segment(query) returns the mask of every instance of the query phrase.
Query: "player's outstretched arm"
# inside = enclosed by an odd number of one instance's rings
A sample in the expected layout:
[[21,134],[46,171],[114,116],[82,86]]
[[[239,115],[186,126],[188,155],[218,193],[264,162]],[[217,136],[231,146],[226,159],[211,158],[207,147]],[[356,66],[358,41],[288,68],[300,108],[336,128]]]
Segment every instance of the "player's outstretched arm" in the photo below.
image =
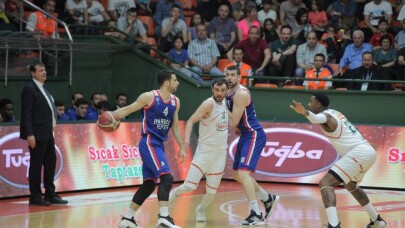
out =
[[203,118],[207,118],[212,111],[213,107],[214,107],[212,102],[209,100],[205,100],[197,109],[192,116],[188,119],[185,130],[185,139],[184,144],[185,148],[188,148],[190,143],[190,138],[193,126],[195,123],[203,119]]
[[120,118],[121,119],[127,116],[132,113],[137,111],[151,104],[152,100],[153,100],[153,96],[152,92],[145,92],[138,97],[136,101],[129,105],[118,109],[114,111]]
[[306,110],[301,103],[294,100],[293,99],[293,104],[289,106],[292,109],[296,112],[305,116],[311,123],[318,124],[323,124],[327,123],[328,119],[326,115],[323,113],[321,113],[315,114],[310,111]]
[[246,91],[239,91],[235,96],[233,100],[233,109],[231,117],[232,122],[230,122],[232,127],[236,129],[238,125],[247,105],[249,105],[250,99],[250,94]]
[[186,156],[186,155],[183,142],[181,133],[178,122],[178,114],[180,107],[180,101],[176,96],[177,104],[176,110],[174,115],[173,120],[172,130],[175,137],[176,141],[180,148],[179,155],[182,163],[185,160]]
[[301,114],[305,116],[307,116],[307,111],[300,102],[298,102],[294,100],[293,101],[292,100],[293,104],[290,104],[290,108],[293,109],[296,113]]

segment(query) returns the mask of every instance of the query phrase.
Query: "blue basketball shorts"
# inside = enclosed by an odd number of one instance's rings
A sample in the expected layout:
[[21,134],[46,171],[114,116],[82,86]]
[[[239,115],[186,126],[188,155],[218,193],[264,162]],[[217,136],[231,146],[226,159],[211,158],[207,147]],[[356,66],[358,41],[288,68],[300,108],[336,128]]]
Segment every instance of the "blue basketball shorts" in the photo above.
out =
[[254,172],[258,163],[260,157],[263,149],[266,143],[266,135],[263,129],[255,131],[242,133],[238,143],[234,161],[233,166],[233,170],[238,170],[242,169],[247,170]]

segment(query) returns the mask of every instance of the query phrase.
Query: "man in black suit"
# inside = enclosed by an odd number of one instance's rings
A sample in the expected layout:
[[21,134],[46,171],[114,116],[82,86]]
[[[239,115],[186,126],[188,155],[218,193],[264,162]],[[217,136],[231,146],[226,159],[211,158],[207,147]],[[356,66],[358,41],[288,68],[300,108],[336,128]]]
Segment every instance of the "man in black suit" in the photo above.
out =
[[[347,73],[348,79],[372,80],[391,80],[387,71],[381,67],[373,64],[373,52],[364,52],[362,55],[362,66],[354,69]],[[347,83],[347,90],[359,90],[363,91],[378,90],[392,90],[390,83],[384,83],[362,82],[357,82],[351,81]]]
[[[31,80],[23,87],[21,95],[21,113],[20,138],[27,140],[30,153],[29,180],[30,197],[29,201],[29,205],[48,206],[51,204],[67,204],[68,202],[60,197],[55,192],[54,178],[56,165],[56,159],[55,146],[53,134],[53,128],[56,123],[56,109],[54,105],[54,101],[48,90],[44,87],[44,83],[47,79],[47,75],[45,67],[43,63],[38,62],[30,66],[30,70]],[[41,172],[43,166],[44,179],[45,199],[42,198],[41,182]]]

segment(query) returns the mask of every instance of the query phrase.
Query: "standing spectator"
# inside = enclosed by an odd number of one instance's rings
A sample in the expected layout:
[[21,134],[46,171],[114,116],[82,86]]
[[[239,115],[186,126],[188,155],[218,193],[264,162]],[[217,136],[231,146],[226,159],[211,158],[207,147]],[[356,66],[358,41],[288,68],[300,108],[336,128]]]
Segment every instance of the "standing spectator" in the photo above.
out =
[[100,30],[100,29],[93,28],[92,26],[107,26],[107,22],[111,19],[110,17],[105,10],[103,6],[100,2],[92,0],[86,0],[88,8],[87,8],[89,19],[89,25],[90,25],[88,33],[90,35],[99,35],[101,31]]
[[249,85],[247,86],[252,86],[252,81],[254,81],[245,77],[250,76],[252,76],[253,75],[251,66],[243,62],[244,53],[242,48],[234,48],[233,51],[233,61],[226,66],[224,70],[224,74],[226,72],[228,68],[232,66],[236,66],[239,68],[241,77],[240,82],[240,84],[244,86]]
[[[296,54],[296,57],[297,67],[295,71],[295,76],[298,78],[302,78],[305,76],[305,72],[314,67],[314,63],[315,57],[318,54],[323,54],[325,63],[329,60],[326,58],[327,54],[325,46],[319,43],[316,36],[316,33],[313,31],[307,34],[306,40],[307,42],[298,46]],[[298,81],[299,85],[302,82]]]
[[107,6],[108,13],[112,20],[117,21],[118,21],[118,19],[122,17],[125,18],[127,13],[130,8],[136,8],[136,4],[135,4],[134,0],[108,0],[108,8]]
[[66,113],[69,117],[69,119],[72,119],[75,115],[76,117],[76,111],[75,104],[78,99],[83,98],[85,97],[80,92],[76,92],[74,93],[73,93],[71,97],[72,105],[66,112]]
[[392,44],[394,40],[394,36],[390,33],[387,32],[388,26],[387,20],[383,18],[379,20],[378,25],[378,31],[375,33],[373,35],[370,40],[370,44],[375,48],[373,49],[380,48],[381,48],[381,39],[383,35],[386,35],[390,37],[391,41]]
[[57,116],[57,120],[62,121],[67,121],[69,120],[69,116],[65,113],[65,106],[63,102],[61,101],[56,100],[54,103],[56,108]]
[[323,32],[328,24],[328,19],[323,7],[322,1],[318,0],[313,0],[311,6],[311,11],[309,11],[308,16],[308,20],[312,27],[312,29],[316,31],[317,37],[318,38],[320,38],[323,33]]
[[[172,67],[178,71],[189,77],[192,77],[192,73],[189,69],[188,71],[189,65],[189,57],[187,52],[188,51],[183,48],[184,43],[181,37],[177,37],[174,41],[173,48],[169,51],[168,56],[173,59],[177,61],[178,62],[171,62],[170,65]],[[182,65],[178,64],[180,63],[184,64],[184,68]]]
[[187,28],[186,24],[183,19],[180,18],[180,12],[181,8],[180,7],[176,5],[172,5],[171,13],[171,17],[169,18],[165,18],[162,23],[161,36],[159,40],[158,47],[159,50],[163,52],[168,52],[172,47],[172,45],[176,37],[182,37],[185,44],[186,42],[187,44]]
[[[179,10],[179,18],[183,20],[184,21],[185,20],[183,10],[181,3],[176,0],[160,0],[157,5],[155,14],[153,17],[155,27],[154,30],[154,35],[157,39],[161,37],[162,31],[162,24],[165,18],[173,17],[173,15],[171,15],[172,9],[172,8],[175,4]],[[183,40],[186,41],[186,39]]]
[[292,37],[296,39],[298,42],[298,44],[301,44],[305,42],[305,38],[309,31],[313,30],[311,26],[308,22],[308,15],[307,17],[308,12],[306,8],[299,8],[295,16],[295,20],[289,23],[290,26],[292,30]]
[[221,56],[231,49],[233,45],[236,40],[236,30],[235,21],[229,16],[230,10],[229,6],[223,3],[218,9],[218,16],[213,19],[210,23],[208,30],[210,38],[214,40],[216,43]]
[[237,22],[241,20],[246,17],[245,10],[247,6],[257,7],[256,6],[256,5],[253,1],[249,0],[238,0],[232,4],[232,13],[233,19]]
[[[65,9],[68,13],[70,16],[70,23],[73,24],[85,26],[89,25],[88,24],[88,13],[87,8],[88,8],[86,0],[67,0],[65,4]],[[79,26],[75,26],[74,29],[75,34],[81,34],[85,29]]]
[[[312,79],[328,79],[332,78],[331,72],[326,68],[324,67],[326,55],[319,53],[314,56],[314,67],[310,69],[308,69],[305,73],[305,78]],[[313,81],[305,80],[303,84],[304,85],[306,89],[317,90],[325,90],[329,89],[332,85],[332,81]]]
[[[97,104],[101,101],[101,94],[97,92],[96,92],[91,95],[91,103],[88,108],[87,111],[85,118],[88,120],[97,120],[98,118]],[[77,104],[76,107],[78,107]]]
[[[192,69],[197,72],[205,74],[222,75],[222,72],[216,67],[216,63],[220,54],[216,44],[213,40],[207,37],[207,30],[205,25],[201,24],[196,27],[197,29],[198,39],[191,41],[188,47],[188,52],[190,60],[192,64]],[[204,83],[200,76],[194,73],[193,72],[192,77],[200,83]]]
[[[267,75],[266,68],[271,58],[270,50],[267,44],[264,40],[260,38],[259,28],[255,26],[251,26],[249,30],[249,34],[247,39],[240,41],[235,45],[234,49],[238,48],[242,49],[244,54],[243,58],[243,62],[244,62],[252,67],[252,72],[254,76],[263,76]],[[230,50],[227,54],[229,60],[232,61],[233,50]],[[255,79],[255,82],[266,82],[269,80],[261,79]]]
[[403,29],[399,32],[398,33],[395,37],[395,47],[398,49],[404,48],[405,46],[405,17],[402,21],[402,27]]
[[299,8],[306,8],[305,4],[300,0],[287,0],[283,2],[282,2],[280,6],[280,21],[281,25],[284,25],[289,24],[295,21],[296,15],[297,12]]
[[269,18],[273,20],[273,22],[277,20],[277,12],[272,9],[271,8],[272,0],[265,0],[261,3],[263,4],[263,9],[261,10],[257,13],[258,19],[260,22],[262,27],[264,27],[264,24],[265,20]]
[[[142,22],[137,18],[138,14],[137,9],[135,8],[130,8],[127,12],[125,17],[120,17],[117,22],[117,28],[122,31],[133,36],[138,40],[136,41],[147,44],[147,33],[145,28]],[[126,39],[127,37],[123,34],[119,33],[121,34],[119,35],[121,39]]]
[[379,20],[383,18],[387,20],[388,24],[391,24],[392,20],[393,10],[392,12],[392,7],[390,3],[385,1],[386,0],[372,0],[372,1],[368,3],[365,5],[363,15],[364,13],[364,21],[367,26],[368,30],[371,30],[372,33],[376,33],[378,29],[377,28]]
[[356,0],[336,0],[327,8],[327,12],[329,16],[332,26],[336,27],[338,26],[339,18],[346,16],[352,20],[351,23],[352,24],[354,23],[356,11],[357,11],[357,7]]
[[[296,66],[296,58],[295,54],[297,47],[297,41],[292,36],[292,28],[288,25],[283,25],[281,28],[281,38],[273,42],[269,45],[272,53],[273,58],[271,63],[269,67],[269,75],[274,76],[292,77],[294,74]],[[277,83],[279,87],[282,87],[284,83],[283,81],[278,81]]]
[[[39,32],[41,37],[47,38],[51,38],[55,39],[60,37],[59,36],[57,30],[57,22],[53,19],[47,16],[40,11],[37,11],[30,13],[28,17],[26,26],[26,30],[30,32]],[[46,0],[44,5],[43,6],[43,10],[48,13],[52,15],[54,14],[55,8],[55,0]]]
[[[53,133],[53,128],[56,124],[56,112],[53,99],[47,88],[43,87],[47,77],[46,70],[44,64],[38,62],[30,66],[30,74],[32,79],[23,87],[21,95],[21,112],[20,135],[21,139],[27,140],[28,148],[30,152],[29,169],[29,188],[30,192],[29,205],[42,206],[48,206],[51,204],[67,204],[68,202],[56,194],[54,182],[55,174],[56,160],[55,145]],[[45,189],[45,198],[42,198],[41,181],[41,174],[43,166],[43,185]]]
[[15,122],[15,118],[13,115],[13,111],[14,111],[13,107],[13,103],[11,99],[10,99],[5,98],[0,100],[0,122],[6,123]]
[[387,35],[383,35],[381,38],[381,48],[377,49],[376,48],[373,52],[374,59],[373,59],[376,64],[386,70],[389,75],[389,79],[392,80],[396,80],[397,76],[396,75],[395,69],[395,65],[397,57],[397,51],[394,47],[393,49],[392,41],[391,37]]
[[279,37],[276,30],[274,21],[270,18],[268,18],[264,21],[263,28],[263,38],[268,44],[278,39],[279,39]]
[[257,19],[257,13],[256,6],[251,6],[249,5],[245,7],[244,12],[246,16],[244,20],[239,21],[237,25],[238,29],[238,40],[240,41],[245,39],[249,37],[248,36],[249,28],[253,26],[260,28],[260,23]]
[[188,41],[190,41],[198,38],[197,34],[196,29],[195,27],[199,24],[205,24],[204,21],[203,21],[200,13],[196,13],[192,16],[190,24],[188,27],[188,30],[187,35]]

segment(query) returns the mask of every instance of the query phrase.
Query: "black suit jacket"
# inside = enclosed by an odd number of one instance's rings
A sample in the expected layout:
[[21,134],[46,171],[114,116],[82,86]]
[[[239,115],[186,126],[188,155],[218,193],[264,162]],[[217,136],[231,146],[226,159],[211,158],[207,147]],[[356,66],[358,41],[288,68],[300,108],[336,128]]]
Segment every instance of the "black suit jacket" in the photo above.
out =
[[[370,79],[371,80],[391,80],[387,71],[381,67],[376,65],[373,65],[371,69],[372,75]],[[347,78],[352,79],[366,79],[367,70],[362,66],[348,72],[347,77]],[[389,83],[374,83],[370,82],[367,87],[367,91],[374,90],[391,90],[391,84]],[[356,82],[350,81],[352,82],[348,82],[347,87],[348,90],[361,90],[362,83],[360,82]]]
[[47,140],[53,136],[53,126],[52,111],[48,103],[46,98],[32,79],[23,87],[21,95],[21,112],[20,135],[20,139],[27,139],[28,136],[34,135],[36,140],[43,141]]

